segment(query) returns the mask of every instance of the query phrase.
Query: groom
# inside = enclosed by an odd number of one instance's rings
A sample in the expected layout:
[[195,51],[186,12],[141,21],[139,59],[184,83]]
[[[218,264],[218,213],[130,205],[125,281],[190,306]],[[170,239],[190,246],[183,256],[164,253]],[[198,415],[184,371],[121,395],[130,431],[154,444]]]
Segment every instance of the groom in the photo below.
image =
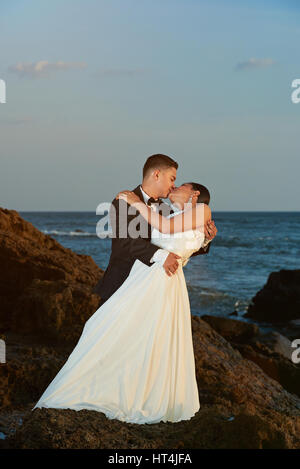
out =
[[[99,307],[112,296],[115,291],[121,286],[128,276],[136,258],[150,267],[156,261],[163,267],[167,275],[172,276],[178,268],[178,256],[151,243],[151,227],[144,218],[139,217],[136,228],[140,235],[136,238],[129,237],[128,228],[131,222],[139,215],[138,210],[134,215],[130,210],[130,206],[123,200],[115,198],[112,202],[112,212],[115,217],[111,217],[113,232],[111,254],[108,266],[103,276],[92,291],[102,297]],[[165,216],[173,212],[170,206],[162,201],[159,197],[166,198],[175,188],[176,172],[179,164],[167,155],[155,154],[148,158],[143,168],[143,182],[132,191],[139,196],[141,200],[149,205],[153,210],[157,210]],[[120,236],[120,214],[126,212],[127,236]],[[214,238],[214,225],[207,225],[205,229],[206,243]],[[210,243],[198,251],[193,255],[205,254],[209,251]],[[199,192],[190,189],[193,196],[197,199]]]

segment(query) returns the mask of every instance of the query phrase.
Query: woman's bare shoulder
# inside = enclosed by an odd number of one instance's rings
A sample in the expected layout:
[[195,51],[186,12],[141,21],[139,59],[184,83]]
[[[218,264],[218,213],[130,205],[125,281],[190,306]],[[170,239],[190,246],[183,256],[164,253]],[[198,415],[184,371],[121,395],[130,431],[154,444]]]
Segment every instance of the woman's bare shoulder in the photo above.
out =
[[199,214],[200,218],[202,216],[206,220],[210,219],[211,215],[211,210],[209,206],[207,204],[203,203],[197,203],[196,207],[197,213],[197,217]]

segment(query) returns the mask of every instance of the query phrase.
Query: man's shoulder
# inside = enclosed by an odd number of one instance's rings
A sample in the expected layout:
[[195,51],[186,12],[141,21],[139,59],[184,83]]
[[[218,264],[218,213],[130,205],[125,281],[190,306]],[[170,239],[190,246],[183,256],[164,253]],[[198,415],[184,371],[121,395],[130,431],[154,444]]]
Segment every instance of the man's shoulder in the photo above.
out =
[[133,192],[137,194],[139,195],[143,194],[141,192],[141,185],[139,185],[134,189],[132,189],[132,193]]
[[[129,204],[123,200],[121,199],[116,199],[116,197],[112,200],[111,204],[115,207],[117,208],[118,207],[124,205],[124,207]],[[140,185],[134,189],[130,190],[133,192],[140,197],[141,197]]]

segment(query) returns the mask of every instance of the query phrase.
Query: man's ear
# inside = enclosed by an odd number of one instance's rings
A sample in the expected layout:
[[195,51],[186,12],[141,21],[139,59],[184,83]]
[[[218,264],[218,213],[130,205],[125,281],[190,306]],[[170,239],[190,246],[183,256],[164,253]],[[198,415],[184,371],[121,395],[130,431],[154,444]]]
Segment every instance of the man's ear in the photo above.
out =
[[161,170],[157,169],[155,170],[154,170],[152,174],[155,180],[156,179],[157,180],[159,175],[160,171]]
[[200,196],[200,192],[198,189],[196,192],[195,190],[192,196],[192,201],[193,203],[197,201],[199,194]]

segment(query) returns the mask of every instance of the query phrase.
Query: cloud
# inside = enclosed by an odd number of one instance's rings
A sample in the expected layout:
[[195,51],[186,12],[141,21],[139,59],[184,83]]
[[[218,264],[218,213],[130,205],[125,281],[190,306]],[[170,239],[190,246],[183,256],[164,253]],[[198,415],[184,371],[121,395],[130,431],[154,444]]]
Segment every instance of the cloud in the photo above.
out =
[[21,77],[38,77],[47,76],[51,72],[65,70],[74,70],[83,69],[87,67],[86,63],[82,62],[67,62],[59,61],[52,63],[44,60],[33,63],[24,63],[20,62],[16,64],[9,67],[8,71],[15,73]]
[[260,68],[264,68],[269,67],[275,64],[276,63],[273,59],[269,58],[259,59],[255,58],[251,58],[246,61],[242,62],[240,62],[236,65],[236,69],[238,70],[242,70]]

